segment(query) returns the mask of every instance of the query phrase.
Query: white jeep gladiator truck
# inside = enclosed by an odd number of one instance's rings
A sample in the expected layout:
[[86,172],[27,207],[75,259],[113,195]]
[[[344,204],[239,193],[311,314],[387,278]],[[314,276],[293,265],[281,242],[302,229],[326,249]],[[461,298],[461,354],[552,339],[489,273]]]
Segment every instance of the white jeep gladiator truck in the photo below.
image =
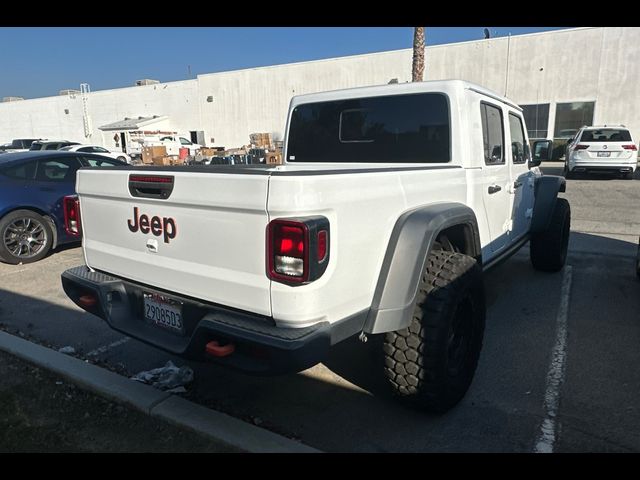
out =
[[536,166],[550,154],[550,141],[534,142],[532,160],[522,110],[510,100],[479,86],[458,79],[349,89],[293,97],[288,115],[283,165],[136,167],[79,170],[77,178],[78,199],[66,201],[70,231],[82,234],[85,264],[62,273],[63,289],[76,304],[105,320],[113,329],[175,354],[197,359],[209,359],[250,373],[269,374],[300,371],[324,360],[331,346],[353,336],[383,335],[384,372],[392,389],[400,398],[431,411],[444,412],[461,400],[472,381],[482,345],[485,320],[483,273],[530,241],[530,257],[534,268],[555,273],[565,264],[570,227],[569,203],[557,195],[566,189],[563,177],[542,175]]

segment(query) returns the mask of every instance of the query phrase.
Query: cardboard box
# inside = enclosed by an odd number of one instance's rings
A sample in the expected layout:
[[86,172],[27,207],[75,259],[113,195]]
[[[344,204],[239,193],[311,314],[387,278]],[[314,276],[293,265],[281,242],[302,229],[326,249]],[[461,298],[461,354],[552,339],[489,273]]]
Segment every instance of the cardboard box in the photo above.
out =
[[201,148],[199,151],[200,154],[205,157],[210,157],[214,156],[220,151],[214,148]]
[[272,138],[271,133],[254,133],[249,135],[250,143],[254,145],[259,148],[264,147],[269,147],[272,143]]
[[154,157],[152,160],[153,164],[159,166],[167,166],[172,164],[172,161],[174,157],[164,155],[166,156],[162,156]]
[[280,152],[275,152],[271,151],[273,152],[266,152],[265,156],[266,158],[266,163],[272,165],[277,165],[282,164],[282,153]]
[[153,159],[157,157],[163,157],[167,155],[166,146],[147,146],[142,148],[142,159],[143,163],[148,164],[154,163]]

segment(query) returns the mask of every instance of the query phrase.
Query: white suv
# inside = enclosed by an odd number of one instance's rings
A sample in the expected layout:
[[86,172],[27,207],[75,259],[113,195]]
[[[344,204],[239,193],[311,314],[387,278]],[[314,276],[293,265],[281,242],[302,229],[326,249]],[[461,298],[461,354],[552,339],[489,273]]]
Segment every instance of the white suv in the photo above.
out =
[[605,126],[586,126],[581,128],[573,139],[568,142],[566,151],[564,173],[567,178],[573,173],[599,171],[621,173],[626,180],[632,178],[637,166],[638,153],[637,146],[632,138],[630,131],[622,125],[616,126]]

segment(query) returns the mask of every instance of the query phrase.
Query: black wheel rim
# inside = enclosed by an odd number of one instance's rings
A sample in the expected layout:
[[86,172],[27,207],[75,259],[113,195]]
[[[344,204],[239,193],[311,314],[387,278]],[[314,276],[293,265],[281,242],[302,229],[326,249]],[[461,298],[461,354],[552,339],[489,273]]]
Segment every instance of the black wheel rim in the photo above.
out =
[[463,372],[468,361],[471,350],[474,330],[473,305],[471,298],[468,295],[457,307],[452,321],[450,326],[447,347],[447,355],[448,359],[447,363],[448,373],[451,376],[456,376]]
[[45,226],[38,220],[28,217],[22,217],[14,220],[6,226],[2,235],[4,246],[7,251],[13,256],[17,258],[27,259],[32,258],[39,254],[45,246],[48,240]]

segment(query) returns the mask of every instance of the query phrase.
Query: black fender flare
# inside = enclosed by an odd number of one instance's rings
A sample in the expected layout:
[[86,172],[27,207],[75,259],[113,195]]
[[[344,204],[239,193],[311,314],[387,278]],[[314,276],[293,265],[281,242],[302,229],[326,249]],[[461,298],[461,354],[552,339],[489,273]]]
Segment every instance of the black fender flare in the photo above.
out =
[[535,197],[530,232],[535,233],[544,231],[548,228],[556,202],[558,193],[566,191],[566,182],[565,177],[549,175],[544,175],[536,178],[534,191]]
[[428,255],[439,233],[452,226],[465,225],[469,233],[472,255],[481,263],[481,246],[476,216],[472,209],[460,203],[446,202],[420,207],[405,212],[396,220],[387,248],[378,279],[371,306],[363,327],[363,333],[374,334],[395,331],[409,326],[420,281]]

